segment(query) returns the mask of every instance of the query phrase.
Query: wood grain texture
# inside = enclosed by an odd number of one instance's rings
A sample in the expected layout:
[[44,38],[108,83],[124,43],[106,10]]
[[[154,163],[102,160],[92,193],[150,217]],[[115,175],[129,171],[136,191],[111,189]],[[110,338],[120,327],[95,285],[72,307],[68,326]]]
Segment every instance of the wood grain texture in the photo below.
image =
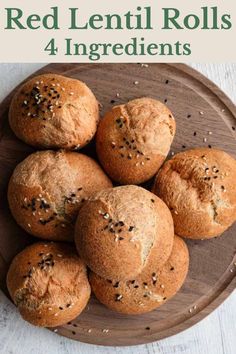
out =
[[[165,353],[174,352],[178,352],[178,350],[182,352],[188,352],[189,346],[181,345],[183,346],[173,346],[171,349],[168,345],[164,348],[161,343],[163,343],[166,341],[162,341],[156,344],[150,345],[146,347],[143,346],[138,349],[131,348],[130,351],[126,351],[132,353],[134,353],[132,352],[139,353],[137,352],[143,353],[145,349],[147,353],[150,352],[156,352]],[[211,344],[213,339],[209,338],[209,331],[207,335],[206,333],[206,338],[203,336],[201,337],[201,341],[204,337],[206,340],[207,337],[206,344],[206,345]],[[220,330],[219,330],[216,335],[217,337],[214,336],[214,340],[219,337],[219,338],[223,338],[224,329],[222,328],[221,332]],[[221,348],[218,344],[219,351],[215,351],[221,353],[223,349],[223,343],[221,346]],[[202,347],[192,345],[192,350],[191,353],[195,349],[193,348],[198,349]],[[102,348],[104,349],[101,352],[108,352],[109,349]],[[228,350],[231,350],[230,346],[225,353],[232,353]],[[215,321],[214,326],[214,328],[218,327],[216,325],[217,321]],[[97,349],[97,352],[100,352],[100,350],[101,349]],[[116,352],[121,352],[121,351],[117,349]],[[217,347],[214,345],[214,351]],[[85,351],[87,347],[85,346],[82,347],[84,347]],[[197,336],[194,336],[190,338],[195,338]],[[223,334],[220,337],[219,334]],[[199,343],[199,338],[198,341],[198,345]],[[227,345],[225,344],[224,344],[225,347]],[[80,344],[81,348],[82,344]],[[222,339],[222,344],[223,342],[223,340]],[[234,333],[233,330],[232,333]],[[170,344],[170,341],[172,338],[169,341]],[[228,328],[227,331],[229,330]],[[172,337],[175,338],[177,337]]]

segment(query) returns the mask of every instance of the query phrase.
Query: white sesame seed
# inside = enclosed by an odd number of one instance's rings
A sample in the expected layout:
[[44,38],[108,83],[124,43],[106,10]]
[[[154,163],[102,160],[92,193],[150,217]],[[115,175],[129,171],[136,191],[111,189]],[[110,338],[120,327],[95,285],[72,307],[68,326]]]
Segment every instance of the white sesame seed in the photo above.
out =
[[208,133],[208,135],[212,135],[213,134],[210,130]]
[[234,270],[232,269],[230,269],[230,271],[232,274]]
[[74,95],[74,92],[70,92],[69,95]]
[[139,83],[139,81],[134,81],[134,85],[138,85]]
[[204,115],[204,112],[202,111],[199,112],[200,115]]
[[61,258],[62,257],[64,257],[60,254],[57,254],[57,256]]
[[90,333],[91,333],[92,330],[90,329],[89,328],[87,332]]
[[172,156],[176,155],[175,154],[172,150],[171,155]]
[[119,93],[118,93],[116,93],[116,97],[118,97],[119,99],[120,95]]
[[109,219],[110,215],[107,213],[106,212],[103,216],[104,219]]
[[109,329],[103,329],[102,332],[104,333],[108,333],[109,331]]
[[28,224],[28,227],[31,228],[31,224]]
[[207,140],[207,138],[203,138],[203,142],[206,142]]
[[192,313],[192,308],[190,308],[189,311],[189,313]]
[[50,307],[47,309],[50,311],[52,311],[52,308]]
[[65,91],[65,88],[64,87],[60,88],[63,90],[61,91]]
[[58,315],[58,313],[55,313],[54,316],[57,317]]
[[150,66],[147,64],[141,64],[141,68],[142,67],[146,68]]
[[144,162],[142,160],[141,165],[144,166]]
[[54,332],[57,333],[58,331],[58,329],[54,329]]
[[34,84],[39,85],[41,83],[38,81]]
[[197,306],[195,304],[193,308],[195,311],[197,308]]
[[31,116],[31,115],[30,111],[27,115],[27,116]]
[[162,283],[160,287],[163,289],[165,288],[165,287]]

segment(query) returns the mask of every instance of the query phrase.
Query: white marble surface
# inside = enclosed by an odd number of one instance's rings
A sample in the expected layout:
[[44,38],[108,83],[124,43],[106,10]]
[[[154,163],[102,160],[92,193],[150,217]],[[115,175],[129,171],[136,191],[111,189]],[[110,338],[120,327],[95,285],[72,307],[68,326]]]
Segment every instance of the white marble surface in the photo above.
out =
[[[123,354],[151,354],[155,353],[166,354],[236,354],[236,292],[233,293],[221,306],[205,319],[193,327],[179,334],[164,340],[147,345],[126,348],[116,347],[103,347],[88,345],[63,338],[44,329],[35,328],[22,320],[21,319],[16,309],[4,295],[0,290],[0,354],[40,354],[44,353],[53,354],[73,354],[77,353],[90,354],[106,354],[110,353]],[[190,64],[195,68],[211,79],[227,93],[236,104],[236,63],[230,64]],[[0,64],[0,101],[22,80],[37,69],[44,65],[40,64]]]

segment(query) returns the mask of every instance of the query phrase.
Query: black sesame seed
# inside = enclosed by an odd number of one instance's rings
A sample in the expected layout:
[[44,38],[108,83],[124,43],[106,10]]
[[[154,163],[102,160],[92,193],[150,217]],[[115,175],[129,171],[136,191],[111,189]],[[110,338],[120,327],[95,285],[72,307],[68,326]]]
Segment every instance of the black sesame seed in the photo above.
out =
[[174,269],[173,265],[170,269],[172,272]]
[[115,103],[115,100],[111,100],[110,103],[113,104]]
[[112,284],[112,281],[111,280],[107,280],[108,283]]
[[123,221],[119,221],[119,225],[122,226],[124,226],[124,222]]
[[164,101],[166,104],[168,100],[166,99]]
[[120,242],[121,241],[124,240],[124,237],[119,237]]
[[133,280],[132,279],[131,284],[134,284],[135,282],[135,280]]
[[130,226],[128,230],[129,232],[133,232],[132,231],[134,228],[134,226]]
[[211,149],[213,147],[211,145],[207,145],[209,146],[207,147]]
[[60,306],[59,309],[62,310],[63,310],[63,307]]
[[196,136],[197,134],[197,132],[193,132],[195,133],[192,135]]
[[235,131],[236,129],[236,127],[232,126],[232,130]]
[[150,202],[155,203],[155,200],[153,199],[150,200],[152,201]]
[[150,327],[147,327],[144,329],[149,330],[150,330]]
[[163,297],[163,300],[166,300],[167,298],[168,297]]
[[74,331],[72,331],[72,334],[75,335],[77,333]]
[[187,118],[191,118],[191,114],[189,114],[188,113]]
[[134,287],[135,289],[139,288],[139,285],[135,285]]
[[165,80],[167,81],[164,83],[168,84],[169,82],[169,80]]
[[113,287],[116,288],[118,288],[119,284],[119,282],[116,282]]
[[182,145],[182,148],[185,149],[187,147],[184,145]]
[[77,324],[73,324],[73,327],[78,327],[78,325]]

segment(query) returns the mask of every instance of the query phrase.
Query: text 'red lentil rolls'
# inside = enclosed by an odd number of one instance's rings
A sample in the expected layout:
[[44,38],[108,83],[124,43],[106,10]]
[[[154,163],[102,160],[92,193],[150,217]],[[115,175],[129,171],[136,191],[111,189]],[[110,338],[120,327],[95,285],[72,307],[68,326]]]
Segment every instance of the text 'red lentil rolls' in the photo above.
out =
[[176,294],[183,284],[187,274],[189,265],[189,256],[188,249],[184,241],[180,238],[176,236],[174,240],[173,248],[170,256],[166,263],[160,268],[156,263],[155,256],[150,258],[145,268],[139,276],[133,279],[126,281],[115,281],[103,278],[92,272],[89,277],[91,288],[98,300],[112,310],[123,313],[135,315],[149,312],[162,305]]
[[91,292],[89,283],[87,277],[86,267],[76,253],[73,247],[62,243],[58,244],[54,243],[36,243],[26,248],[14,258],[10,266],[7,276],[7,286],[11,297],[15,304],[18,308],[22,317],[27,321],[37,326],[52,327],[62,325],[72,320],[80,314],[87,304]]
[[175,120],[171,112],[165,105],[158,101],[150,98],[140,98],[114,108],[106,114],[104,118],[100,121],[96,137],[96,143],[97,153],[100,161],[105,170],[112,179],[122,184],[139,184],[153,177],[164,161],[168,153],[175,134],[176,127]]
[[30,155],[16,167],[9,183],[8,192],[8,199],[10,208],[13,216],[19,225],[31,234],[40,238],[51,240],[64,241],[73,241],[74,225],[79,209],[88,197],[97,192],[113,185],[97,163],[89,157],[75,152],[57,151],[41,151]]
[[214,149],[199,148],[177,154],[175,157],[165,163],[157,175],[153,188],[153,192],[161,198],[167,205],[171,211],[174,221],[175,231],[178,235],[189,238],[198,239],[211,238],[220,235],[236,221],[236,185],[235,181],[236,175],[236,161],[229,155],[222,151]]
[[93,137],[96,131],[99,118],[99,112],[98,103],[92,91],[82,82],[78,80],[54,74],[45,74],[33,78],[26,82],[18,89],[11,102],[9,113],[9,121],[12,129],[18,138],[33,146],[41,148],[53,148],[78,149],[88,143]]
[[132,278],[140,274],[148,261],[155,255],[156,264],[161,267],[169,257],[172,249],[174,236],[173,221],[169,210],[164,202],[150,192],[140,187],[131,185],[107,189],[98,193],[91,197],[80,210],[76,224],[75,233],[75,240],[78,252],[86,264],[96,273],[104,278],[118,280]]

